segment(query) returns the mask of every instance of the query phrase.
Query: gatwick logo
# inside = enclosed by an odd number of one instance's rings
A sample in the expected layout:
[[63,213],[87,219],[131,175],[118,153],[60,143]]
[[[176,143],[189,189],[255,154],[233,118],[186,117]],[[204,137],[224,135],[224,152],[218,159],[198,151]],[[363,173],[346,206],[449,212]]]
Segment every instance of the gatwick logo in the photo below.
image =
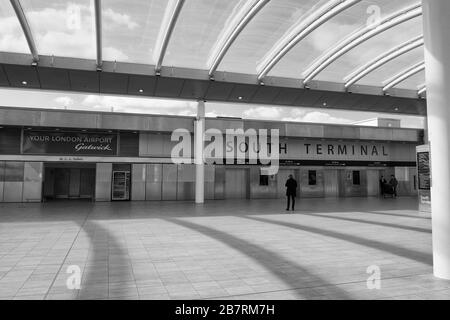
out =
[[210,165],[215,164],[261,164],[261,175],[274,175],[278,173],[279,167],[280,150],[279,141],[279,129],[271,129],[269,134],[267,129],[248,129],[245,131],[242,129],[226,129],[224,132],[218,129],[210,128],[204,132],[202,137],[195,137],[194,145],[198,143],[202,144],[203,154],[202,158],[192,156],[192,152],[198,148],[192,148],[192,137],[190,132],[185,129],[177,129],[172,132],[171,141],[178,143],[172,148],[171,155],[171,159],[174,164],[206,164]]

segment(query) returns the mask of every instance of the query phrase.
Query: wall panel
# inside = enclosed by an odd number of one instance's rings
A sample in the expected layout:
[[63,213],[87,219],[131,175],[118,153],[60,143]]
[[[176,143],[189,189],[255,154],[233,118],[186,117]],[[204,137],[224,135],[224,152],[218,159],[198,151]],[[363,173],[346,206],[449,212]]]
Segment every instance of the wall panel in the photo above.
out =
[[323,171],[324,175],[324,197],[337,198],[339,195],[338,170],[336,169],[326,169]]
[[195,165],[190,165],[186,164],[184,165],[178,165],[177,193],[177,200],[195,200]]
[[4,187],[5,173],[5,162],[1,161],[0,162],[0,203],[3,202]]
[[131,195],[131,200],[138,201],[142,201],[146,199],[146,165],[144,164],[132,164],[131,183],[132,184],[131,189],[132,194]]
[[100,202],[103,201],[111,201],[111,194],[112,172],[112,163],[97,163],[96,168],[96,183],[95,196],[95,200]]
[[11,162],[7,161],[5,164],[4,179],[3,194],[3,198],[4,202],[22,202],[23,194],[24,169],[24,162]]
[[218,200],[225,199],[225,166],[223,165],[217,165],[216,167],[215,165],[214,180],[214,199]]
[[[298,180],[298,184],[300,192],[300,197],[310,198],[323,197],[325,193],[324,184],[324,175],[322,169],[314,168],[309,169],[300,169],[300,179]],[[309,171],[316,171],[316,185],[309,185]]]
[[212,165],[205,165],[205,199],[207,200],[211,200],[215,198],[215,167]]
[[162,164],[146,164],[146,200],[158,200],[156,201],[162,200]]
[[261,172],[260,167],[252,166],[249,171],[250,196],[251,199],[272,199],[277,197],[277,183],[276,176],[268,176],[268,185],[260,185],[260,174]]
[[42,195],[43,173],[43,162],[26,162],[24,165],[24,174],[23,197],[23,202],[41,202]]
[[177,200],[177,176],[178,172],[177,165],[171,164],[163,164],[162,177],[162,200]]

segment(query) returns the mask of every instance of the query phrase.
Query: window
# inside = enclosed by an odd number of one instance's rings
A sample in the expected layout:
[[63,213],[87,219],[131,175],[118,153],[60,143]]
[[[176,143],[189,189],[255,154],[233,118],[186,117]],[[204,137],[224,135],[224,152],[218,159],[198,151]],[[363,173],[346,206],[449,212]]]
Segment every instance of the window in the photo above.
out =
[[317,185],[317,174],[316,170],[312,170],[308,171],[308,185]]
[[353,185],[360,185],[360,171],[353,171]]
[[269,176],[267,175],[260,175],[260,179],[259,184],[261,186],[268,186],[269,184]]

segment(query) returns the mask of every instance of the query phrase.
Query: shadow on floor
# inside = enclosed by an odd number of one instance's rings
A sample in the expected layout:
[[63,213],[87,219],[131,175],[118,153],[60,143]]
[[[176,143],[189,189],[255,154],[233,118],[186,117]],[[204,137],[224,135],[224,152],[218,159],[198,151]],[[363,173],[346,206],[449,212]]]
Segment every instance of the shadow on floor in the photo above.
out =
[[367,247],[383,251],[409,259],[432,266],[432,255],[409,249],[400,247],[394,245],[381,242],[380,241],[367,239],[352,235],[341,233],[334,231],[321,229],[314,227],[291,223],[256,217],[241,217],[241,218],[259,222],[277,225],[320,235],[350,242]]
[[303,213],[302,211],[301,215],[307,216],[318,217],[327,219],[331,219],[351,222],[360,223],[371,225],[375,225],[380,226],[393,228],[397,229],[401,229],[405,230],[431,234],[431,229],[417,227],[400,225],[396,224],[373,221],[371,221],[362,219],[348,218],[340,216],[332,216],[323,214],[319,214]]
[[[282,256],[274,252],[270,251],[252,243],[229,234],[222,231],[186,221],[181,219],[164,219],[167,221],[197,232],[210,238],[221,242],[227,245],[253,259],[272,273],[287,285],[293,288],[287,290],[295,292],[297,296],[302,297],[301,290],[308,288],[320,286],[328,286],[332,285],[325,280],[315,275],[305,268],[286,259]],[[286,265],[299,272],[313,284],[302,286],[298,278],[283,272],[279,269],[281,265]],[[333,295],[334,299],[352,299],[346,291],[333,286]]]
[[419,219],[431,220],[431,217],[425,216],[415,215],[411,215],[396,213],[392,213],[373,211],[364,211],[364,213],[379,215],[387,216],[402,217],[410,218]]
[[[109,230],[94,221],[90,220],[94,207],[90,207],[89,211],[81,221],[82,215],[81,210],[77,218],[73,220],[80,228],[72,243],[73,248],[82,232],[88,236],[90,245],[89,249],[90,253],[87,260],[87,265],[79,267],[83,270],[82,275],[81,289],[76,292],[72,297],[81,300],[104,299],[109,298],[109,283],[111,279],[109,277],[109,272],[112,266],[119,267],[115,269],[114,282],[121,283],[126,282],[128,279],[124,269],[119,266],[129,266],[128,255]],[[67,253],[66,259],[62,262],[60,270],[56,273],[52,284],[46,294],[44,299],[47,299],[52,293],[53,286],[58,278],[66,272],[63,268],[69,266],[66,265],[67,257],[71,253],[72,248]],[[71,202],[72,206],[75,207],[83,202]],[[109,265],[111,256],[115,258],[115,262]],[[70,275],[71,274],[67,274],[67,279]]]
[[[116,240],[114,235],[108,229],[93,221],[87,220],[85,224],[81,226],[83,230],[88,236],[90,241],[91,255],[90,259],[88,260],[89,264],[84,271],[85,272],[81,290],[80,290],[77,298],[81,300],[100,299],[110,297],[110,283],[124,283],[130,280],[126,271],[131,268],[128,254]],[[111,271],[114,271],[114,279],[109,278]]]

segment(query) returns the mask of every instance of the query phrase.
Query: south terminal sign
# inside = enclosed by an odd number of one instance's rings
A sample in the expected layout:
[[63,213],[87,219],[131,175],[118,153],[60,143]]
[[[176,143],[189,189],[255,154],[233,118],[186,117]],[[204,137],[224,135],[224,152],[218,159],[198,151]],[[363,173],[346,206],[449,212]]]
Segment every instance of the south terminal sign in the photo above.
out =
[[75,132],[54,132],[32,131],[24,131],[23,148],[23,154],[54,154],[77,155],[99,155],[112,156],[117,155],[117,136],[113,134],[81,133]]

